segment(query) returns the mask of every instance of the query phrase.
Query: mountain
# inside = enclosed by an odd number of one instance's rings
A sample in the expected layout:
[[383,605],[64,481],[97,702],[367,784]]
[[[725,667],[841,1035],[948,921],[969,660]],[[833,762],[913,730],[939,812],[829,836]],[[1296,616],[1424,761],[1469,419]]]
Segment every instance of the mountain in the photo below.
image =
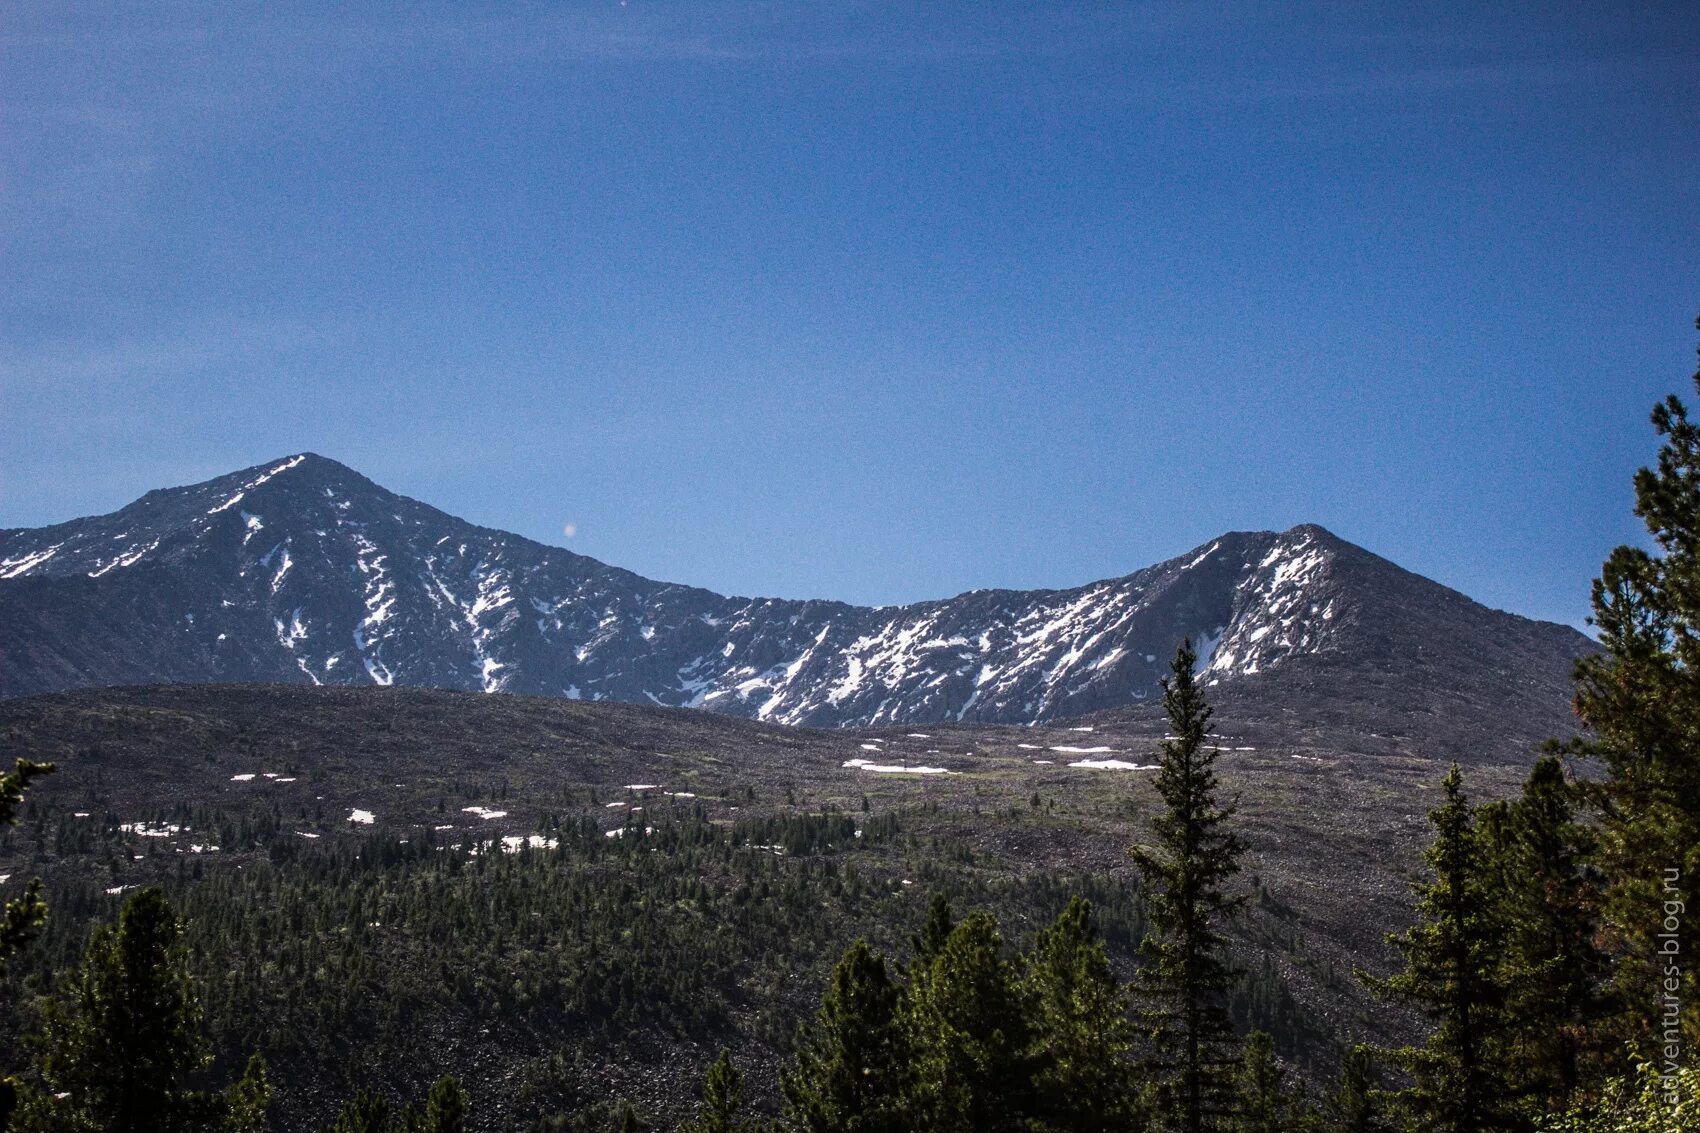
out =
[[0,694],[12,696],[79,687],[166,681],[408,685],[687,706],[783,724],[865,727],[943,721],[1025,724],[1152,705],[1178,640],[1195,639],[1205,680],[1229,697],[1324,689],[1360,705],[1390,698],[1418,718],[1451,704],[1515,721],[1532,736],[1565,728],[1570,666],[1592,643],[1572,629],[1488,609],[1309,524],[1283,532],[1233,532],[1172,560],[1117,578],[1059,591],[978,590],[947,599],[890,607],[734,597],[648,579],[568,551],[469,523],[387,490],[333,460],[303,453],[188,487],[152,491],[118,512],[42,528],[0,530]]

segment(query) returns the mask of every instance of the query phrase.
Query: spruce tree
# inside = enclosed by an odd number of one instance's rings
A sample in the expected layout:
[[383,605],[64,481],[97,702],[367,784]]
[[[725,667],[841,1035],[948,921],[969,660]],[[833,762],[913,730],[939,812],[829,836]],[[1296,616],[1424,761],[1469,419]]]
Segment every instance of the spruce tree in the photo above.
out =
[[911,1127],[902,1096],[910,1054],[898,1016],[901,990],[890,978],[885,960],[860,938],[848,949],[833,971],[831,983],[814,1024],[801,1034],[794,1066],[782,1072],[780,1082],[790,1122],[804,1133],[903,1133]]
[[1225,1001],[1235,976],[1221,925],[1242,901],[1225,890],[1237,867],[1244,843],[1226,827],[1234,807],[1217,803],[1216,750],[1205,744],[1211,712],[1194,680],[1196,656],[1187,640],[1180,647],[1162,684],[1172,738],[1163,742],[1155,785],[1164,806],[1151,823],[1156,845],[1135,847],[1129,852],[1143,880],[1149,923],[1141,948],[1145,960],[1136,981],[1155,1048],[1146,1061],[1170,1125],[1184,1133],[1215,1129],[1231,1098],[1238,1053]]
[[1463,790],[1461,769],[1454,763],[1444,781],[1444,803],[1429,815],[1436,834],[1425,856],[1434,878],[1417,888],[1419,923],[1406,932],[1387,937],[1405,958],[1406,970],[1385,979],[1364,978],[1377,995],[1410,1003],[1435,1026],[1425,1046],[1392,1050],[1389,1057],[1414,1079],[1399,1096],[1421,1128],[1432,1133],[1479,1133],[1523,1127],[1513,1110],[1503,1062],[1503,1036],[1507,1029],[1504,989],[1498,979],[1503,930],[1487,878],[1492,863]]
[[1578,663],[1575,708],[1588,733],[1573,749],[1600,761],[1607,775],[1593,790],[1602,825],[1602,861],[1607,877],[1604,917],[1608,945],[1616,958],[1614,984],[1624,1010],[1616,1038],[1657,1050],[1671,1038],[1693,1050],[1700,1045],[1700,963],[1700,918],[1682,911],[1700,908],[1700,426],[1690,421],[1686,407],[1674,394],[1653,409],[1652,424],[1663,440],[1655,468],[1643,468],[1634,476],[1635,510],[1656,543],[1656,553],[1628,545],[1612,551],[1593,587],[1593,623],[1604,651]]
[[1027,960],[1026,984],[1037,1031],[1033,1051],[1036,1068],[1037,1105],[1047,1129],[1083,1133],[1130,1127],[1137,1114],[1136,1078],[1129,1056],[1135,1038],[1126,989],[1112,971],[1104,945],[1092,930],[1090,902],[1075,896],[1054,924],[1040,931]]

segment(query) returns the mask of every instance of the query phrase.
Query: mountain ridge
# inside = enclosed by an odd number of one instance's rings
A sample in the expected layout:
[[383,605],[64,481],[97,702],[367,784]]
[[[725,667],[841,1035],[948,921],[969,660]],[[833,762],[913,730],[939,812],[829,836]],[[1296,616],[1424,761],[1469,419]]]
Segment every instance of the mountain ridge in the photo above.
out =
[[1517,654],[1501,668],[1538,671],[1538,684],[1553,691],[1591,642],[1573,629],[1492,610],[1309,523],[1281,532],[1229,532],[1196,549],[1126,575],[1045,590],[979,589],[940,599],[873,608],[825,599],[751,598],[654,580],[571,551],[467,521],[387,489],[329,457],[300,453],[183,487],[155,489],[115,512],[42,527],[0,529],[0,695],[166,680],[406,684],[696,707],[782,723],[856,727],[936,721],[1032,723],[1148,703],[1180,638],[1196,640],[1206,684],[1243,685],[1269,673],[1342,653],[1373,667],[1434,647]]

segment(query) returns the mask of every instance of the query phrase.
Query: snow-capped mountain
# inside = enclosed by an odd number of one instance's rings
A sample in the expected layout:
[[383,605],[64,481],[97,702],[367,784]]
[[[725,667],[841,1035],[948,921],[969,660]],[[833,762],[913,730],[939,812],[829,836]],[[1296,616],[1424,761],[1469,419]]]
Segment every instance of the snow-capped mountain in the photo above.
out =
[[738,598],[647,579],[568,551],[473,525],[382,488],[335,461],[303,453],[189,487],[153,491],[118,512],[43,528],[0,530],[0,694],[13,695],[90,685],[171,681],[280,681],[322,684],[405,684],[696,707],[775,722],[824,726],[872,726],[954,720],[1025,724],[1136,704],[1153,697],[1178,641],[1194,639],[1205,680],[1228,688],[1317,664],[1396,667],[1426,651],[1471,653],[1471,662],[1561,700],[1570,664],[1590,643],[1573,630],[1487,609],[1314,527],[1226,535],[1193,552],[1123,577],[1063,590],[981,590],[938,601],[872,609],[833,602]]

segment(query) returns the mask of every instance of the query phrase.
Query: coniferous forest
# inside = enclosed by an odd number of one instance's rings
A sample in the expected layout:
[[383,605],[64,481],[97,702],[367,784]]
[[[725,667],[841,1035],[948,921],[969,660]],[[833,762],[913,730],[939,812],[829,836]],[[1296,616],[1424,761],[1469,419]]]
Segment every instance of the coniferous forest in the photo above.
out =
[[[1291,986],[1306,948],[1248,865],[1239,797],[1224,786],[1192,642],[1179,642],[1162,689],[1167,728],[1141,792],[1122,864],[992,870],[971,840],[939,833],[928,800],[847,808],[753,804],[729,820],[683,792],[607,831],[585,811],[622,802],[567,798],[531,837],[481,839],[433,822],[321,836],[275,809],[183,801],[146,821],[243,851],[240,860],[139,854],[136,822],[31,806],[56,769],[24,758],[0,782],[8,845],[43,873],[4,908],[4,1128],[16,1130],[697,1130],[1271,1133],[1675,1133],[1700,1129],[1700,942],[1690,910],[1700,899],[1700,429],[1676,396],[1655,407],[1658,458],[1635,477],[1635,508],[1651,539],[1605,561],[1591,595],[1600,649],[1576,667],[1577,735],[1532,752],[1519,791],[1480,791],[1461,760],[1437,783],[1403,924],[1387,937],[1387,957],[1316,977],[1365,992],[1390,1021],[1378,1042],[1351,1042]],[[697,1085],[691,1096],[657,1096],[640,1068],[686,1057]],[[982,824],[1050,821],[1054,806],[1036,792],[1027,807],[975,815]],[[512,1057],[487,1057],[493,1031]]]

